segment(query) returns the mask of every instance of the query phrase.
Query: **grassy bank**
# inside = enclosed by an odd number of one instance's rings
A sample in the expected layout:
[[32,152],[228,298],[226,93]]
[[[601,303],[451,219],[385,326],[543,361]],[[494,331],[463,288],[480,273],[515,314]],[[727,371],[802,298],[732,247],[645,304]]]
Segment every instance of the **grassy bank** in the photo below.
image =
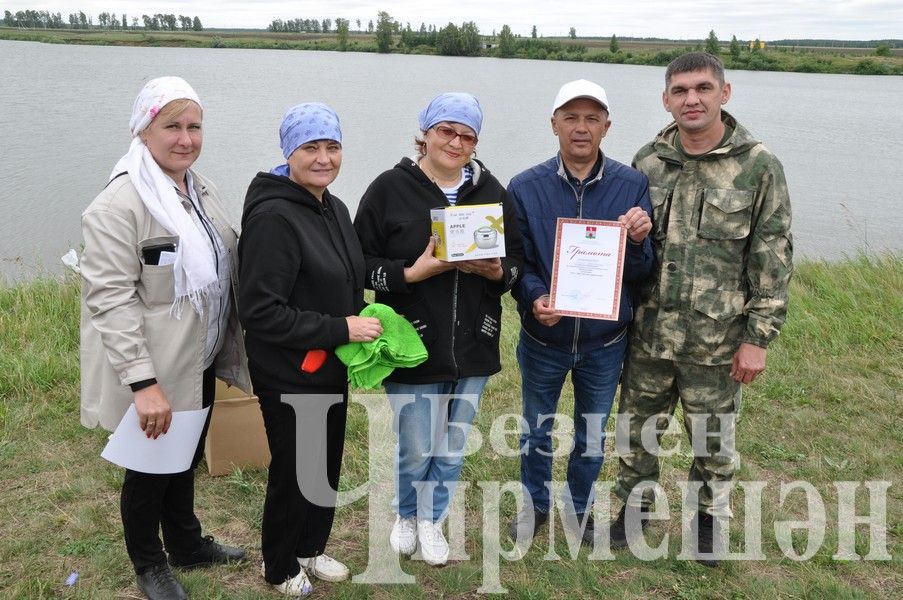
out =
[[[729,562],[714,571],[678,558],[681,535],[677,518],[649,527],[650,546],[670,535],[668,557],[646,563],[624,552],[607,561],[588,561],[586,548],[572,561],[559,528],[554,549],[563,560],[547,561],[548,537],[543,533],[523,560],[501,563],[501,581],[515,598],[903,598],[903,397],[903,255],[880,258],[857,258],[838,263],[800,263],[793,282],[790,315],[782,335],[770,350],[767,373],[746,391],[739,440],[742,463],[739,480],[766,482],[762,505],[764,560]],[[78,425],[78,288],[74,277],[61,282],[44,280],[0,289],[0,473],[0,598],[138,598],[124,546],[118,514],[118,491],[123,471],[98,458],[107,434],[83,429]],[[208,532],[249,549],[252,563],[178,575],[194,598],[272,598],[259,576],[261,511],[266,473],[249,470],[218,478],[198,475],[196,505]],[[482,495],[475,483],[465,493],[468,561],[454,562],[439,570],[406,559],[401,566],[416,577],[417,585],[373,586],[315,583],[315,598],[472,598],[482,583]],[[889,561],[837,561],[837,501],[832,481],[891,481],[887,504]],[[799,492],[781,506],[778,499],[780,482],[807,480],[822,494],[827,510],[827,534],[812,560],[797,562],[785,558],[774,536],[774,522],[806,518]],[[485,438],[496,415],[520,412],[519,375],[513,356],[518,327],[509,303],[505,312],[502,373],[491,378],[475,425]],[[367,504],[365,499],[340,510],[327,551],[361,573],[367,565]],[[519,459],[499,455],[488,445],[467,460],[462,478],[467,481],[517,481]],[[349,426],[343,482],[346,488],[366,482],[366,423],[361,408],[354,408]],[[665,460],[663,480],[673,514],[679,514],[678,481],[684,479],[690,458],[684,441],[682,451]],[[617,462],[610,439],[602,480],[614,480]],[[868,529],[860,526],[855,549],[862,555],[868,550]],[[860,515],[869,511],[864,488],[856,504]],[[570,414],[572,398],[567,392],[558,412]],[[745,515],[740,497],[733,503],[738,520]],[[556,479],[563,479],[564,460],[556,459]],[[72,571],[80,575],[72,588],[63,584]],[[503,503],[503,521],[509,519],[514,503]],[[802,553],[805,537],[794,535],[794,547]],[[740,536],[743,527],[736,521],[731,533]]]
[[[230,48],[304,50],[339,50],[339,43],[335,33],[275,33],[257,30],[237,30],[194,32],[71,30],[51,29],[35,30],[0,27],[0,39],[69,44]],[[734,59],[724,45],[720,54],[728,69],[878,75],[903,75],[903,52],[894,48],[888,56],[876,56],[874,49],[769,46],[753,52],[744,50]],[[677,56],[691,50],[702,50],[702,44],[683,41],[620,41],[618,52],[610,52],[609,40],[597,38],[552,38],[526,39],[518,38],[514,58],[642,65],[666,65]],[[346,51],[377,52],[377,45],[373,34],[353,33],[348,38]],[[435,54],[437,49],[428,45],[405,46],[396,35],[391,53]],[[498,47],[481,49],[481,56],[498,56]],[[484,42],[497,46],[497,40],[485,35]]]

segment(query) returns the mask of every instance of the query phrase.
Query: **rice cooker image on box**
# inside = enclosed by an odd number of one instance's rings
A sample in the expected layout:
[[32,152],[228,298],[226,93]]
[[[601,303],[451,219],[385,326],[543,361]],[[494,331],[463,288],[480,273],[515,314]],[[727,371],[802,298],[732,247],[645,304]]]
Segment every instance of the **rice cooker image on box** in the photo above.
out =
[[431,226],[432,234],[437,237],[437,244],[434,256],[440,260],[453,261],[494,258],[505,256],[505,246],[502,203],[488,204],[460,205],[431,208]]
[[488,226],[482,226],[474,231],[473,238],[474,236],[474,242],[479,249],[488,249],[497,246],[498,238],[498,232],[494,229]]

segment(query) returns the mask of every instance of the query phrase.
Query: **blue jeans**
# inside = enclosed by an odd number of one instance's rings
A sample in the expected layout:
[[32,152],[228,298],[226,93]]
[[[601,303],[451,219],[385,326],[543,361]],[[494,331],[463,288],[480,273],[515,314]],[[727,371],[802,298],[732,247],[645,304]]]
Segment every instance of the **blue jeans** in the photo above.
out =
[[[488,377],[468,377],[457,381],[431,384],[408,384],[385,382],[385,389],[395,414],[394,428],[398,438],[396,457],[397,487],[393,507],[402,518],[418,517],[436,522],[444,517],[462,468],[466,438],[479,404],[480,396]],[[435,485],[433,493],[417,494],[417,486],[425,486],[425,492]]]
[[627,339],[625,334],[608,345],[586,353],[574,353],[550,346],[544,346],[522,330],[517,352],[522,379],[523,416],[527,423],[528,431],[521,434],[521,480],[532,499],[535,510],[548,512],[550,504],[549,491],[545,484],[552,478],[552,419],[543,416],[555,414],[566,375],[571,372],[574,391],[574,446],[570,453],[567,471],[567,486],[563,495],[565,511],[582,514],[592,506],[592,488],[604,461],[605,427],[609,417],[621,372]]

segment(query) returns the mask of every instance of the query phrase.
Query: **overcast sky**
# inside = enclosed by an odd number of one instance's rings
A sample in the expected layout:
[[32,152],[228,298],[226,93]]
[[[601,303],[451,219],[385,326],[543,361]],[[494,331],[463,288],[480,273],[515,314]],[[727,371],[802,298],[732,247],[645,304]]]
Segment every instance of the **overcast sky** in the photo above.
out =
[[528,35],[535,24],[540,35],[553,36],[566,35],[572,26],[580,36],[660,37],[674,39],[703,39],[712,28],[720,39],[740,38],[769,40],[787,38],[868,39],[903,38],[903,2],[896,0],[699,0],[693,2],[675,2],[671,0],[638,0],[615,2],[524,0],[460,0],[440,3],[405,0],[370,2],[355,0],[288,1],[284,0],[198,0],[194,1],[138,0],[60,0],[54,1],[0,0],[0,7],[11,12],[28,9],[61,12],[66,21],[70,12],[81,10],[96,17],[100,12],[125,13],[129,18],[156,13],[198,16],[206,27],[264,28],[274,19],[347,17],[355,28],[355,19],[361,19],[363,27],[383,9],[402,24],[410,23],[415,30],[422,22],[442,26],[450,22],[474,21],[485,35],[507,23],[516,34]]

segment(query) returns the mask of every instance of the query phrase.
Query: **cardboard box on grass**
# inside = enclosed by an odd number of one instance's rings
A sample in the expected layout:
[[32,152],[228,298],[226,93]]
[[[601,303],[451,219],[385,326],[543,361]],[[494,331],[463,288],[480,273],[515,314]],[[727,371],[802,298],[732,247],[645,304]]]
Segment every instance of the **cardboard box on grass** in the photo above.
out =
[[431,232],[438,237],[435,254],[438,259],[450,262],[501,257],[505,257],[505,247],[502,204],[463,205],[442,207],[431,209]]
[[214,476],[229,474],[236,468],[264,468],[269,465],[270,457],[262,416],[256,396],[246,394],[237,387],[228,387],[223,381],[217,379],[214,407],[205,443],[205,457],[209,473]]

